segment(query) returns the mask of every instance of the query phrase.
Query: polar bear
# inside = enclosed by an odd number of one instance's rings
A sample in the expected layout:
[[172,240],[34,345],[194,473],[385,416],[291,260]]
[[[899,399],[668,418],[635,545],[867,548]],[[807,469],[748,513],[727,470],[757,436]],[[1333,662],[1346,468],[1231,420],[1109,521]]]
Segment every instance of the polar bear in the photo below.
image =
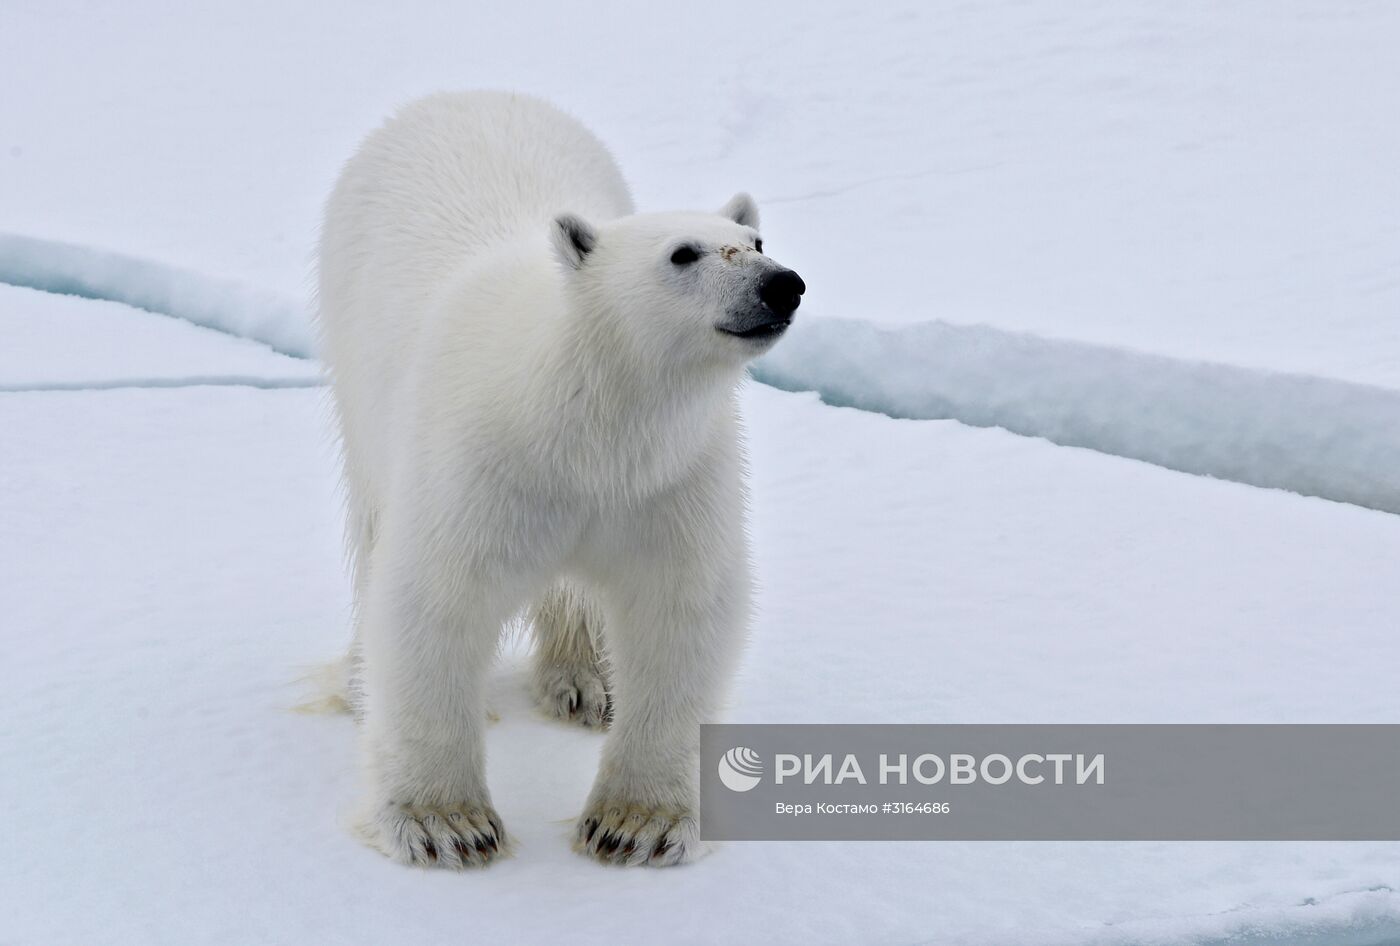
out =
[[583,725],[611,725],[596,780],[576,829],[575,848],[605,862],[663,866],[699,857],[697,727],[714,713],[734,667],[750,610],[750,563],[744,523],[745,486],[734,393],[746,364],[784,334],[806,288],[799,276],[764,254],[754,201],[739,193],[717,213],[635,214],[627,187],[606,148],[582,125],[541,101],[521,95],[475,92],[434,95],[405,108],[366,140],[344,169],[327,204],[319,251],[318,319],[343,446],[355,603],[354,669],[366,785],[358,824],[369,843],[400,862],[454,868],[490,862],[510,846],[485,778],[483,683],[504,626],[517,614],[530,614],[537,643],[535,685],[545,710]]

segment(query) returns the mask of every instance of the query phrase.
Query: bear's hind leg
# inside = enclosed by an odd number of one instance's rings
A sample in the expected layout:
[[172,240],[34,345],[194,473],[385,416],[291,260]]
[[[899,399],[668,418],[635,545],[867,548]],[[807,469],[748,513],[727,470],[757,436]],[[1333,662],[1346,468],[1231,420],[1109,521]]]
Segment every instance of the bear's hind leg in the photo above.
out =
[[612,708],[604,660],[599,650],[601,614],[582,589],[569,583],[559,581],[532,609],[530,616],[536,650],[534,655],[533,688],[538,705],[547,715],[588,728],[606,728],[611,719]]

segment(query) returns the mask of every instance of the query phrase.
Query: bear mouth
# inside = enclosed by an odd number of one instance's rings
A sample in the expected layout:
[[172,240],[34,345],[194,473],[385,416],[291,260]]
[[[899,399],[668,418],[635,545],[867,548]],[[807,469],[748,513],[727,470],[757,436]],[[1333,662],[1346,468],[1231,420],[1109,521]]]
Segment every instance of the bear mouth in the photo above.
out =
[[774,338],[783,333],[792,324],[789,318],[761,324],[742,330],[735,330],[722,327],[718,327],[718,331],[731,336],[748,340],[764,340]]

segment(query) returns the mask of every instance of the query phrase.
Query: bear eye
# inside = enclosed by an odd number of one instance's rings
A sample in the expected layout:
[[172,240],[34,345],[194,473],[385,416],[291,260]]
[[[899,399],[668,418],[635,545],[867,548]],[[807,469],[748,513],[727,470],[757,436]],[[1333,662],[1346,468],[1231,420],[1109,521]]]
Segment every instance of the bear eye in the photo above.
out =
[[670,257],[672,263],[678,265],[686,265],[694,262],[699,259],[699,255],[695,248],[687,245],[677,248]]
[[763,253],[763,241],[756,237],[754,246],[755,250],[761,254]]

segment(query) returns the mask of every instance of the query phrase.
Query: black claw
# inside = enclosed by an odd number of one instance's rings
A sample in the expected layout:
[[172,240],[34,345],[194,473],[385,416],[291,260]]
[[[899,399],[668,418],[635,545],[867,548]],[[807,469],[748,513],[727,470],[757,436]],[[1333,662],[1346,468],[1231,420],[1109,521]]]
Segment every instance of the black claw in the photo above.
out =
[[426,858],[431,861],[436,861],[438,858],[437,850],[431,839],[424,838],[423,842],[423,846]]

